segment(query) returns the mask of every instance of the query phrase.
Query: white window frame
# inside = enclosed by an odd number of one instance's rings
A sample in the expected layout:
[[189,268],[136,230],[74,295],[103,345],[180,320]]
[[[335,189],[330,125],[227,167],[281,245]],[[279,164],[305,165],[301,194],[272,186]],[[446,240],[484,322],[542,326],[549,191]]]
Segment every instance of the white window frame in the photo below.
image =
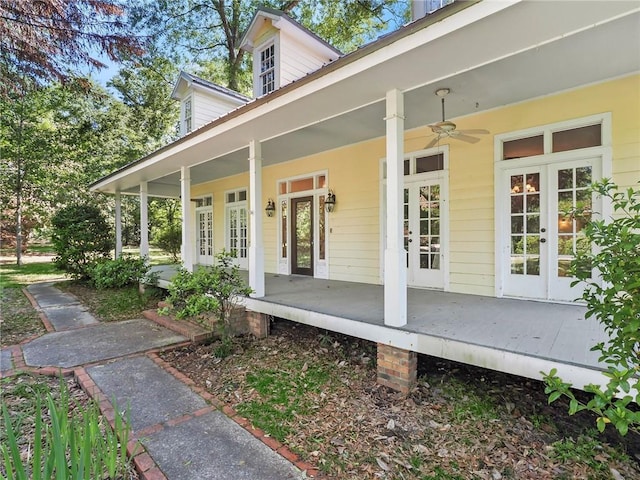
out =
[[[278,274],[291,275],[291,199],[302,197],[313,197],[313,207],[318,209],[320,197],[326,197],[330,188],[328,170],[322,170],[276,180],[276,189],[278,193],[276,204],[278,226],[277,231],[277,247]],[[329,239],[331,214],[325,212],[325,258],[320,261],[319,256],[320,241],[316,241],[319,236],[319,217],[314,210],[314,249],[313,256],[314,260],[313,273],[313,278],[329,279],[330,243]],[[280,183],[299,180],[308,178],[314,178],[314,187],[309,190],[280,194]],[[282,258],[282,212],[281,205],[284,200],[287,204],[287,258]],[[325,187],[316,186],[316,179],[321,176],[325,176]]]
[[[224,229],[225,247],[226,251],[231,251],[229,231],[230,225],[230,216],[229,212],[231,208],[244,207],[246,215],[246,222],[247,234],[246,257],[237,257],[235,260],[236,264],[242,269],[247,270],[248,268],[249,245],[248,244],[250,236],[249,231],[249,210],[248,206],[249,194],[249,187],[241,187],[239,188],[232,189],[224,191],[225,219]],[[233,202],[228,202],[228,195],[232,193],[237,194],[243,191],[247,194],[245,200],[237,200]]]
[[[194,108],[193,107],[193,99],[192,95],[188,95],[182,102],[182,120],[181,125],[182,131],[182,135],[185,135],[193,131]],[[190,115],[191,116],[187,117],[187,104],[189,104],[190,110]]]
[[[193,199],[195,203],[194,207],[195,223],[195,254],[196,264],[212,265],[215,258],[215,227],[214,204],[214,194],[204,194]],[[199,228],[199,220],[198,216],[200,212],[211,212],[211,229],[210,233],[211,243],[211,259],[206,263],[197,262],[200,258],[199,242],[200,238],[199,237],[200,233]],[[198,201],[208,199],[206,198],[211,198],[211,205],[196,206]]]
[[[442,214],[440,227],[441,249],[444,259],[442,263],[443,281],[443,291],[450,291],[450,242],[449,181],[449,145],[445,144],[432,148],[404,153],[403,161],[410,160],[410,174],[404,176],[403,189],[409,184],[423,180],[438,180],[441,184],[441,195],[443,199],[440,207]],[[384,254],[386,246],[386,156],[379,160],[380,190],[379,196],[380,200],[379,216],[380,234],[380,255],[379,278],[380,284],[384,284]],[[438,154],[443,154],[443,169],[434,171],[415,174],[411,173],[415,168],[415,159]]]
[[[505,249],[509,247],[505,239],[509,226],[504,224],[503,217],[502,190],[505,181],[503,173],[505,169],[543,165],[564,162],[587,157],[601,157],[601,171],[594,174],[594,178],[612,178],[612,115],[610,111],[603,113],[542,125],[494,136],[494,177],[495,257],[495,297],[504,297],[505,284],[504,279],[506,269],[510,267],[505,264],[504,255]],[[561,131],[597,124],[601,123],[601,145],[597,146],[552,153],[552,137],[554,132]],[[512,159],[503,160],[503,142],[530,137],[543,134],[544,154]],[[610,202],[603,198],[601,208],[602,213],[601,218],[609,218],[612,213],[612,207]]]
[[[280,46],[279,37],[277,36],[263,43],[254,49],[253,66],[253,73],[254,95],[257,98],[266,95],[278,89],[280,85]],[[263,89],[262,80],[263,72],[260,71],[261,67],[261,53],[271,46],[273,46],[274,53],[273,54],[274,65],[273,69],[274,75],[274,89],[264,94]]]

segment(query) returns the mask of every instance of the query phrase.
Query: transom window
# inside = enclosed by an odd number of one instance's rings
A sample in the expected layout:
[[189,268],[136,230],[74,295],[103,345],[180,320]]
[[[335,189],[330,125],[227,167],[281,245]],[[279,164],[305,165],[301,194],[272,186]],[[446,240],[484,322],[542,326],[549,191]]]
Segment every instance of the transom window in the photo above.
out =
[[323,189],[327,187],[326,176],[325,174],[318,174],[318,175],[301,178],[292,179],[280,182],[278,189],[280,196],[289,193],[294,193],[314,190],[315,189]]
[[260,71],[259,75],[261,94],[265,95],[275,90],[275,46],[272,44],[260,52]]
[[227,192],[226,197],[226,203],[228,204],[238,202],[242,202],[247,200],[247,190],[245,189],[239,189],[241,190],[230,191],[232,192]]
[[592,124],[580,126],[572,128],[549,129],[541,132],[502,142],[502,160],[508,160],[546,154],[547,153],[555,153],[586,148],[601,146],[603,145],[602,134],[602,122],[597,122]]
[[212,206],[213,198],[212,196],[205,196],[207,197],[203,197],[195,199],[196,208],[211,206]]
[[436,154],[412,157],[404,160],[404,176],[410,175],[431,172],[442,170],[444,169],[444,153],[441,152]]

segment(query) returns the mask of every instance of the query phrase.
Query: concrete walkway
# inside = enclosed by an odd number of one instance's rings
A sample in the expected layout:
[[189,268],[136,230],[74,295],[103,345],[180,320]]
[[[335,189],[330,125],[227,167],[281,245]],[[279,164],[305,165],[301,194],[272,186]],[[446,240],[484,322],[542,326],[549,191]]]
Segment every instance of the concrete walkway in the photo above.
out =
[[299,459],[283,446],[251,427],[229,407],[224,405],[160,359],[156,352],[160,349],[185,342],[186,338],[144,319],[101,324],[71,295],[61,292],[50,284],[36,284],[28,288],[30,299],[54,331],[21,345],[0,350],[0,370],[3,377],[23,370],[50,373],[61,372],[74,375],[83,389],[97,400],[104,415],[113,422],[115,408],[129,411],[133,431],[128,449],[143,480],[223,480],[230,479],[281,480],[306,478],[317,473],[312,467],[301,462],[294,463]]

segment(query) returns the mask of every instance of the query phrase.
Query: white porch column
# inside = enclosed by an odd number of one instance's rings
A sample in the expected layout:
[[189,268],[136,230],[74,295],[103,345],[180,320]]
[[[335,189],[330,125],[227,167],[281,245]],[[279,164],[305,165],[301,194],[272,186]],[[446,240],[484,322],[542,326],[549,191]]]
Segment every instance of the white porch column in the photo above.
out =
[[386,100],[386,193],[387,200],[386,211],[386,245],[384,257],[384,324],[392,326],[402,326],[407,324],[407,280],[406,257],[403,242],[403,205],[404,171],[403,167],[404,157],[404,104],[403,93],[398,90],[387,91]]
[[249,185],[249,219],[250,223],[249,228],[249,285],[254,292],[250,296],[259,298],[265,296],[264,267],[263,228],[262,187],[262,166],[261,145],[260,141],[252,140],[249,145],[249,169],[250,174]]
[[115,259],[119,258],[122,254],[122,211],[121,194],[118,190],[115,193]]
[[148,185],[146,181],[140,182],[140,256],[149,258],[149,239],[148,216]]
[[194,256],[194,238],[193,217],[191,209],[191,190],[190,167],[182,167],[181,168],[181,192],[182,226],[182,235],[181,256],[184,268],[189,272],[193,272]]

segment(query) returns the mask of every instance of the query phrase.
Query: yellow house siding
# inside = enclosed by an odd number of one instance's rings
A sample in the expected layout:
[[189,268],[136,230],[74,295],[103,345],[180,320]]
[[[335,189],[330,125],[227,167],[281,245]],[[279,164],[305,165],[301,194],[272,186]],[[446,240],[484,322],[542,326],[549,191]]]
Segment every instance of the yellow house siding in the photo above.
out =
[[[375,283],[379,283],[379,235],[379,160],[383,153],[383,144],[380,140],[365,144],[345,147],[294,161],[265,168],[263,174],[263,178],[265,198],[276,198],[277,182],[290,177],[303,176],[320,171],[327,171],[328,187],[334,191],[337,197],[336,211],[326,215],[329,228],[328,236],[329,274],[331,279]],[[265,267],[267,271],[277,271],[277,219],[265,219]]]
[[[449,144],[449,287],[451,291],[494,296],[495,282],[495,218],[494,181],[495,169],[494,136],[501,134],[604,113],[611,113],[612,169],[614,181],[625,187],[638,187],[640,170],[640,110],[633,107],[640,104],[640,75],[627,77],[501,108],[454,120],[459,129],[488,129],[490,134],[477,136],[481,140],[473,145],[459,141],[442,141]],[[278,199],[277,184],[279,180],[321,172],[327,172],[328,187],[337,195],[336,211],[327,215],[329,272],[330,279],[371,283],[380,283],[381,265],[380,159],[386,155],[384,138],[366,142],[263,168],[263,205],[271,198]],[[249,179],[247,173],[192,187],[192,197],[214,193],[215,248],[218,252],[224,244],[224,191],[249,186]],[[263,221],[265,268],[266,272],[277,272],[279,246],[277,242],[279,219],[265,217]],[[430,130],[422,128],[407,133],[406,152],[419,150],[428,143]]]

